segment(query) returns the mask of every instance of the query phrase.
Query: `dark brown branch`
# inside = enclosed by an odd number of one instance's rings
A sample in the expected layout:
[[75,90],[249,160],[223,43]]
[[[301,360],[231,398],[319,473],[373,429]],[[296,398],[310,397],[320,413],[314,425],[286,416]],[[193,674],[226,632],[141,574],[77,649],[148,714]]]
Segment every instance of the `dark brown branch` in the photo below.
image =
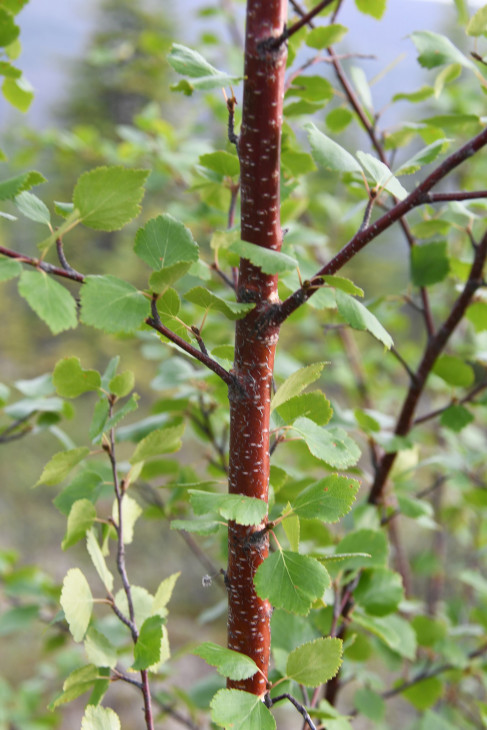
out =
[[293,704],[293,705],[298,711],[300,713],[311,730],[316,730],[316,727],[311,718],[305,707],[300,703],[291,695],[287,693],[285,693],[279,696],[271,699],[269,695],[266,695],[265,702],[266,706],[270,708],[275,704],[282,701],[286,699]]
[[70,267],[67,269],[58,267],[39,259],[27,256],[4,247],[0,245],[0,254],[26,264],[34,267],[46,273],[51,274],[76,281],[80,283],[84,282],[85,278],[84,276]]
[[[429,202],[428,198],[431,189],[437,185],[444,177],[487,144],[487,128],[449,156],[431,173],[403,200],[399,202],[382,216],[362,231],[358,231],[352,239],[324,266],[315,274],[314,281],[318,284],[322,284],[321,276],[334,274],[338,271],[365,247],[369,243],[399,220],[403,216],[415,208]],[[315,289],[306,289],[302,287],[288,297],[275,311],[273,322],[279,325],[314,294]]]
[[79,277],[83,276],[73,268],[68,262],[64,253],[62,238],[57,238],[56,241],[56,246],[58,257],[62,267],[69,273]]
[[298,21],[291,26],[285,29],[281,35],[266,42],[265,45],[269,50],[276,50],[292,36],[307,24],[309,24],[312,19],[335,0],[322,0],[317,6],[307,13],[302,16],[299,21]]

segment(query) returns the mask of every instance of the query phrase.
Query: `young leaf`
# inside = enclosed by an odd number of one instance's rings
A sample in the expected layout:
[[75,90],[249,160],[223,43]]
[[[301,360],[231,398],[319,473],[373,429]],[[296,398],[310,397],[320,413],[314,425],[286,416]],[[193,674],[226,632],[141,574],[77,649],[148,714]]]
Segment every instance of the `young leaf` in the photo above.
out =
[[88,529],[86,537],[86,547],[95,568],[101,580],[107,591],[111,593],[113,590],[114,577],[108,568],[102,552],[97,540],[93,529]]
[[161,654],[161,645],[164,619],[159,615],[155,615],[147,618],[142,625],[137,642],[134,647],[134,656],[135,660],[132,666],[133,670],[145,670],[159,662]]
[[67,677],[63,684],[63,692],[54,699],[50,704],[48,709],[53,710],[60,705],[72,701],[93,687],[98,678],[100,673],[98,668],[93,665],[88,665],[75,670]]
[[276,730],[276,722],[270,711],[263,703],[259,696],[235,689],[220,689],[210,702],[212,720],[215,724],[228,730]]
[[31,193],[24,191],[15,198],[15,203],[24,216],[36,222],[42,223],[49,226],[50,224],[50,214],[48,208],[38,197]]
[[277,407],[277,411],[283,420],[287,423],[291,423],[301,416],[305,417],[322,426],[328,423],[333,414],[333,411],[329,402],[321,391],[313,391],[308,393],[304,393],[294,396]]
[[215,667],[218,673],[225,677],[235,680],[240,680],[250,678],[258,671],[258,667],[252,659],[244,654],[220,646],[211,642],[206,642],[201,644],[194,650],[194,654],[201,657],[209,664]]
[[487,5],[483,5],[470,19],[465,29],[467,34],[471,36],[477,37],[482,35],[487,32]]
[[417,286],[424,287],[443,281],[451,268],[447,254],[447,246],[446,241],[437,241],[418,245],[412,247],[411,252],[411,275],[413,283]]
[[256,306],[252,303],[243,303],[224,300],[203,287],[197,286],[186,292],[185,299],[203,308],[208,309],[212,308],[224,314],[228,319],[233,320],[241,319]]
[[[134,529],[135,523],[142,513],[142,509],[138,503],[131,497],[125,494],[122,504],[122,512],[123,540],[124,544],[130,544],[133,540]],[[116,500],[114,500],[112,511],[112,518],[117,525],[119,521],[118,504]]]
[[389,349],[393,346],[393,341],[391,337],[374,315],[363,305],[355,299],[341,290],[336,290],[336,301],[338,310],[341,316],[355,329],[368,331]]
[[47,181],[42,174],[36,171],[30,171],[14,177],[0,182],[0,200],[14,199],[24,191],[30,190],[32,187]]
[[162,581],[159,586],[154,597],[152,608],[152,614],[158,614],[164,617],[167,612],[166,606],[170,600],[176,583],[181,573],[177,572]]
[[8,46],[16,40],[20,32],[19,26],[14,22],[13,15],[4,8],[0,8],[0,46],[4,47]]
[[357,156],[366,174],[366,177],[375,184],[378,188],[386,190],[393,195],[399,200],[403,200],[408,195],[407,191],[395,177],[391,170],[381,161],[369,153],[358,151]]
[[330,584],[330,579],[327,571],[318,561],[313,558],[289,551],[278,550],[263,561],[256,572],[254,582],[257,594],[264,599],[269,599],[272,605],[277,608],[283,608],[290,612],[302,615],[307,615],[313,602],[317,599],[322,598],[324,591]]
[[81,730],[121,730],[120,720],[117,714],[110,708],[106,708],[100,705],[88,705],[85,710],[81,725]]
[[240,257],[248,260],[267,274],[275,274],[295,270],[298,266],[297,260],[286,254],[262,247],[249,242],[240,240],[231,244],[229,250],[237,253]]
[[34,486],[41,484],[45,484],[49,486],[56,485],[65,479],[73,468],[85,458],[89,453],[89,448],[85,447],[81,447],[56,453],[45,466],[40,477]]
[[98,667],[105,667],[114,668],[118,659],[116,649],[106,636],[91,627],[88,631],[84,643],[85,651],[89,662]]
[[96,517],[96,511],[92,502],[86,499],[76,500],[71,509],[68,517],[66,534],[62,542],[62,549],[66,550],[80,540],[92,526]]
[[291,375],[277,390],[271,401],[271,411],[279,407],[284,403],[300,393],[308,386],[317,380],[320,376],[326,362],[318,362],[300,369]]
[[432,162],[448,147],[450,140],[447,138],[443,138],[435,141],[415,154],[415,155],[402,164],[394,173],[396,176],[413,174],[420,170],[424,165]]
[[150,304],[146,297],[129,283],[110,275],[103,276],[87,276],[81,291],[81,322],[110,333],[130,333],[138,329],[150,312]]
[[487,302],[478,301],[471,304],[467,310],[466,315],[467,319],[472,323],[475,329],[475,332],[482,332],[487,330]]
[[184,422],[178,425],[155,430],[139,442],[133,455],[129,463],[133,464],[166,453],[171,453],[181,449],[181,439],[185,426]]
[[217,151],[212,153],[201,155],[199,158],[199,163],[204,167],[225,176],[232,177],[239,175],[240,167],[238,156],[225,151]]
[[310,452],[317,458],[323,461],[333,468],[346,468],[355,465],[360,457],[360,450],[354,441],[348,436],[344,430],[339,427],[335,427],[324,429],[318,426],[312,421],[307,418],[299,418],[294,423],[291,430],[296,431],[304,440]]
[[90,588],[86,579],[82,572],[77,568],[71,568],[67,573],[63,582],[60,602],[62,607],[72,635],[76,642],[82,641],[88,627],[92,613],[93,599]]
[[378,20],[381,19],[386,9],[387,4],[387,0],[355,0],[355,3],[360,12],[370,15]]
[[43,271],[22,271],[18,286],[19,293],[27,302],[32,309],[48,326],[54,334],[77,326],[76,302],[68,290]]
[[198,52],[179,44],[173,44],[170,52],[167,57],[169,63],[176,72],[191,79],[188,90],[191,94],[192,88],[205,89],[219,88],[227,86],[238,81],[239,77],[231,76],[218,70],[209,63]]
[[213,511],[218,511],[226,520],[233,520],[242,525],[256,525],[261,523],[267,512],[267,506],[264,500],[243,495],[225,494],[221,494],[190,489],[190,498],[195,514],[200,515],[206,514]]
[[120,398],[122,398],[128,395],[134,387],[135,377],[133,371],[125,371],[124,373],[120,373],[112,378],[109,383],[109,388],[110,392]]
[[308,132],[308,137],[312,151],[312,155],[316,162],[327,170],[354,173],[354,172],[361,173],[362,169],[358,161],[349,153],[339,145],[317,129],[317,128],[312,122],[304,126]]
[[313,28],[308,34],[305,41],[308,46],[319,50],[324,49],[340,41],[348,31],[348,28],[339,24],[330,24],[330,25]]
[[140,213],[140,205],[144,192],[143,186],[149,173],[149,170],[133,170],[118,166],[114,167],[100,167],[85,173],[78,179],[73,195],[73,202],[80,215],[82,222],[88,227],[96,230],[111,231],[120,229]]
[[364,292],[361,288],[356,286],[352,281],[346,278],[340,276],[332,275],[326,275],[322,277],[325,282],[331,287],[338,289],[345,292],[351,295],[364,297]]
[[315,518],[327,523],[337,522],[342,517],[349,512],[358,492],[360,485],[359,481],[338,475],[330,475],[303,490],[293,502],[293,512],[300,517],[311,519]]
[[198,247],[194,240],[190,230],[180,222],[168,214],[149,220],[144,227],[139,229],[136,236],[134,248],[135,253],[149,265],[153,270],[158,272],[157,277],[157,290],[162,286],[167,286],[185,274],[193,262],[198,261]]
[[286,668],[286,675],[291,679],[308,687],[317,687],[336,676],[342,661],[342,641],[337,638],[318,638],[320,639],[303,644],[292,651],[289,655]]
[[442,35],[429,31],[418,31],[411,34],[411,38],[419,52],[418,61],[422,67],[433,68],[448,64],[458,64],[471,69],[475,68],[474,64],[462,53],[457,49],[449,39]]
[[99,389],[101,385],[101,377],[97,370],[86,370],[81,367],[79,358],[75,357],[67,357],[57,362],[53,372],[53,383],[58,394],[63,397],[70,398],[75,398],[85,392]]
[[28,110],[33,99],[34,98],[33,87],[24,75],[23,75],[18,78],[9,77],[5,78],[2,87],[2,91],[5,98],[15,107],[24,113]]

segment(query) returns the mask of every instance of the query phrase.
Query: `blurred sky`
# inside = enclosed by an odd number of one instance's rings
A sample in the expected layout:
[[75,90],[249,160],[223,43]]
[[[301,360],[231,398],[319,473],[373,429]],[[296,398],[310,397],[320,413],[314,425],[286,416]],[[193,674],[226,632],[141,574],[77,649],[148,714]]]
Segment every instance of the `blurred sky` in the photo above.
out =
[[[0,127],[24,122],[44,126],[54,121],[50,115],[53,101],[60,100],[68,90],[70,81],[69,70],[71,62],[82,55],[95,24],[97,0],[31,0],[19,16],[23,51],[17,63],[34,87],[36,94],[28,114],[22,115],[12,110],[1,97],[0,104]],[[440,30],[455,22],[456,14],[453,0],[389,0],[385,17],[379,22],[358,13],[352,0],[345,0],[339,19],[342,24],[351,26],[347,41],[348,49],[355,52],[376,54],[378,61],[366,61],[365,69],[369,79],[391,63],[403,52],[408,56],[397,67],[391,76],[394,81],[394,90],[412,90],[420,71],[416,64],[411,62],[416,55],[413,45],[406,35],[415,30]],[[165,4],[169,11],[174,14],[179,29],[178,40],[183,43],[195,43],[199,30],[194,20],[196,8],[211,5],[211,0],[168,0]],[[377,87],[376,105],[379,109],[390,96],[391,90],[386,81]],[[472,9],[483,4],[483,0],[469,3]],[[214,24],[214,18],[205,22]]]

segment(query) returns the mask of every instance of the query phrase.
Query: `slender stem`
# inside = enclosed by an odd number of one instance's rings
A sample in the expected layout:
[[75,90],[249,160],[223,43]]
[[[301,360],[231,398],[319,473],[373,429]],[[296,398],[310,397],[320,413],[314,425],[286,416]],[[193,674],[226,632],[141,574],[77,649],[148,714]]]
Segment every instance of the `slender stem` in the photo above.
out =
[[305,721],[311,730],[316,730],[316,727],[305,707],[300,703],[291,695],[288,693],[283,693],[283,694],[271,699],[267,694],[266,701],[266,705],[270,707],[286,699],[293,704],[293,705],[303,717]]
[[85,279],[83,275],[70,268],[68,269],[58,267],[39,259],[27,256],[24,255],[2,246],[0,246],[0,254],[26,264],[34,267],[46,273],[51,274],[83,283]]
[[454,405],[467,403],[473,401],[477,395],[487,388],[487,381],[482,381],[470,391],[464,397],[459,400],[457,399],[453,399],[446,405],[440,408],[430,412],[420,417],[418,417],[414,420],[412,425],[415,426],[435,418],[445,412],[449,408]]
[[72,267],[71,267],[66,258],[63,247],[62,239],[58,238],[56,241],[56,247],[58,255],[59,260],[63,268],[68,272],[76,276],[81,277],[83,276],[78,272]]

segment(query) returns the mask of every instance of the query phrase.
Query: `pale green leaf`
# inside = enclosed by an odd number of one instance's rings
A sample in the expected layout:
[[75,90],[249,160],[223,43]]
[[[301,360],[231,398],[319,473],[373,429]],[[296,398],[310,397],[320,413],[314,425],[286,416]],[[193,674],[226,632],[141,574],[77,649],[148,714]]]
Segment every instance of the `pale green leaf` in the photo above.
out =
[[333,412],[329,402],[321,391],[313,391],[308,393],[304,393],[292,397],[276,408],[279,415],[286,423],[291,423],[300,417],[305,417],[313,421],[319,425],[326,425],[332,416]]
[[363,305],[355,299],[341,290],[336,290],[336,301],[339,313],[354,329],[368,331],[389,349],[393,346],[393,341],[391,337],[374,315]]
[[143,186],[149,173],[149,170],[135,170],[116,166],[114,167],[100,167],[85,173],[78,179],[73,195],[73,203],[85,225],[96,230],[111,231],[120,229],[140,213],[140,203],[144,194]]
[[450,141],[448,138],[442,138],[435,141],[418,152],[401,165],[394,173],[396,176],[413,174],[420,170],[424,165],[433,162],[438,156],[440,154],[446,150],[449,145]]
[[471,17],[465,29],[467,34],[471,36],[479,36],[487,33],[487,4],[485,4]]
[[100,705],[88,705],[85,710],[81,725],[81,730],[121,730],[120,720],[117,714],[110,708],[106,708]]
[[327,523],[336,522],[349,512],[356,498],[360,485],[358,481],[339,475],[330,475],[304,489],[293,502],[293,510],[298,516],[311,519],[315,518]]
[[212,720],[215,724],[228,730],[276,730],[276,722],[270,711],[263,703],[260,697],[240,690],[232,689],[222,689],[217,692],[210,703]]
[[[152,608],[154,597],[143,587],[132,584],[131,586],[132,602],[134,610],[135,622],[137,626],[141,626],[147,618],[153,615]],[[115,596],[115,603],[118,609],[127,617],[129,617],[129,612],[127,598],[125,591],[121,588]]]
[[487,302],[477,301],[470,305],[466,313],[466,317],[473,325],[476,332],[482,332],[487,330]]
[[267,274],[275,274],[295,270],[298,266],[297,260],[286,254],[262,247],[249,242],[240,240],[231,244],[228,250],[236,252],[240,257],[248,260]]
[[278,388],[271,401],[271,411],[279,407],[284,403],[300,393],[308,386],[317,380],[320,376],[326,362],[318,362],[300,369],[294,373]]
[[294,649],[289,655],[286,667],[286,675],[300,684],[310,687],[317,687],[333,678],[337,674],[342,662],[342,641],[337,638],[319,638],[314,641],[308,642]]
[[411,38],[419,52],[418,61],[422,67],[432,68],[448,64],[458,64],[471,69],[475,68],[474,64],[446,37],[440,34],[429,31],[418,31],[411,34]]
[[202,89],[208,89],[226,87],[238,81],[240,77],[232,76],[218,70],[209,63],[198,52],[179,44],[173,44],[170,52],[167,57],[169,63],[176,72],[190,79],[190,85],[189,93],[191,93],[191,87]]
[[340,41],[348,31],[348,28],[339,24],[330,24],[330,25],[313,28],[306,37],[306,45],[312,48],[319,49],[324,49]]
[[326,275],[322,277],[325,283],[334,288],[339,289],[351,295],[364,297],[364,292],[361,288],[357,286],[349,279],[340,276],[332,275]]
[[113,377],[109,383],[109,388],[110,392],[120,398],[122,398],[128,395],[134,387],[135,377],[133,371],[126,371]]
[[85,392],[99,389],[101,385],[101,377],[97,370],[86,370],[81,367],[79,358],[73,356],[65,358],[57,362],[53,372],[53,382],[57,392],[61,397],[74,398]]
[[250,678],[258,671],[258,667],[252,659],[244,654],[223,647],[211,642],[206,642],[201,644],[194,650],[194,654],[201,657],[209,664],[215,667],[219,674],[233,680],[240,680]]
[[261,523],[267,513],[267,506],[265,501],[243,495],[229,494],[221,494],[189,489],[190,498],[195,514],[200,515],[206,514],[213,511],[218,511],[226,520],[233,520],[242,525],[257,525]]
[[103,276],[87,276],[81,291],[81,321],[96,328],[111,333],[129,333],[138,329],[150,312],[150,305],[148,299],[139,291],[129,283],[110,275]]
[[141,258],[155,271],[159,272],[157,278],[158,287],[163,284],[168,285],[185,274],[193,262],[198,261],[198,247],[194,240],[190,230],[179,221],[167,214],[156,217],[147,222],[144,227],[139,229],[136,236],[134,248],[135,253]]
[[[135,523],[142,513],[142,509],[135,499],[125,494],[122,503],[122,531],[124,544],[128,544],[133,541],[134,529]],[[117,526],[119,523],[118,502],[116,499],[113,504],[112,513],[112,517]]]
[[29,219],[49,226],[50,222],[50,213],[46,205],[36,196],[30,192],[24,191],[15,197],[15,203],[22,214]]
[[16,40],[20,32],[20,28],[14,21],[13,15],[4,8],[0,8],[0,46],[4,47],[8,46]]
[[386,9],[387,5],[387,0],[354,0],[357,7],[362,13],[370,15],[376,19],[381,19]]
[[433,367],[432,371],[450,385],[458,387],[469,387],[474,383],[475,375],[473,368],[461,358],[447,354],[443,354],[438,358]]
[[228,319],[232,320],[241,319],[250,311],[255,307],[255,303],[242,303],[225,300],[211,292],[203,287],[197,286],[186,292],[185,299],[197,305],[206,309],[214,309],[225,315]]
[[76,501],[72,506],[68,517],[66,534],[61,545],[63,550],[67,549],[84,537],[87,532],[92,526],[96,518],[96,510],[92,502],[87,499],[82,499]]
[[155,430],[139,442],[133,455],[130,461],[131,465],[136,463],[162,454],[175,452],[181,448],[181,438],[183,434],[185,426],[184,422],[177,425]]
[[233,177],[239,175],[240,171],[240,166],[238,156],[225,151],[218,151],[206,154],[199,156],[199,163],[204,167],[225,176]]
[[416,636],[413,628],[407,620],[396,614],[392,614],[383,617],[371,616],[363,612],[358,606],[353,613],[353,621],[366,630],[376,636],[395,652],[404,657],[411,660],[415,658],[417,645]]
[[222,525],[222,522],[207,519],[195,520],[181,520],[177,519],[171,521],[171,529],[178,530],[182,530],[191,533],[195,533],[205,535],[216,533]]
[[366,177],[375,184],[378,188],[386,190],[399,200],[403,200],[408,195],[407,191],[397,179],[389,168],[380,160],[368,153],[358,151],[357,156],[366,174]]
[[167,611],[166,607],[170,600],[177,580],[181,574],[180,572],[176,572],[164,580],[160,583],[153,600],[152,611],[153,614],[158,614],[162,616],[166,615]]
[[303,417],[296,420],[291,429],[300,435],[306,443],[311,454],[334,468],[346,468],[355,465],[360,457],[360,450],[356,443],[350,438],[342,428],[338,427],[334,427],[322,428],[309,419]]
[[256,571],[254,582],[257,594],[263,599],[268,599],[275,608],[283,608],[290,612],[302,615],[307,615],[314,601],[323,597],[323,593],[330,583],[330,579],[327,571],[318,561],[313,558],[290,551],[278,550],[265,559]]
[[93,599],[90,588],[86,579],[82,572],[77,568],[71,568],[67,573],[63,582],[60,602],[62,607],[72,635],[76,642],[80,642],[85,635],[90,621],[93,604]]
[[339,145],[321,132],[318,129],[312,122],[304,126],[308,132],[308,137],[311,147],[313,157],[318,164],[328,170],[353,173],[361,173],[362,169],[358,161],[349,153]]
[[22,76],[18,78],[5,77],[2,87],[3,94],[7,101],[20,111],[24,113],[29,109],[34,97],[33,87],[32,86],[25,76]]
[[108,568],[104,557],[96,537],[93,528],[87,531],[86,539],[86,547],[95,568],[101,580],[107,591],[111,593],[113,590],[114,577]]
[[0,259],[0,282],[6,281],[19,276],[22,272],[22,266],[17,260],[8,258],[2,256]]
[[164,619],[159,615],[154,615],[147,618],[142,624],[137,641],[134,647],[134,656],[135,660],[132,666],[133,670],[145,670],[161,661],[161,647]]
[[55,334],[77,326],[77,319],[76,302],[68,290],[43,271],[22,271],[18,286],[19,294],[24,298],[35,313],[47,324],[51,331]]
[[88,665],[75,670],[65,679],[63,686],[63,692],[55,698],[55,700],[48,705],[51,711],[59,706],[75,699],[90,689],[92,689],[99,677],[99,669],[93,665]]
[[88,631],[84,643],[85,651],[89,662],[98,667],[108,667],[112,669],[115,667],[118,658],[116,649],[106,636],[91,627]]
[[77,448],[56,453],[45,466],[40,477],[34,486],[41,484],[45,484],[50,486],[58,484],[66,478],[72,469],[84,459],[89,453],[89,448],[85,447],[79,447]]

